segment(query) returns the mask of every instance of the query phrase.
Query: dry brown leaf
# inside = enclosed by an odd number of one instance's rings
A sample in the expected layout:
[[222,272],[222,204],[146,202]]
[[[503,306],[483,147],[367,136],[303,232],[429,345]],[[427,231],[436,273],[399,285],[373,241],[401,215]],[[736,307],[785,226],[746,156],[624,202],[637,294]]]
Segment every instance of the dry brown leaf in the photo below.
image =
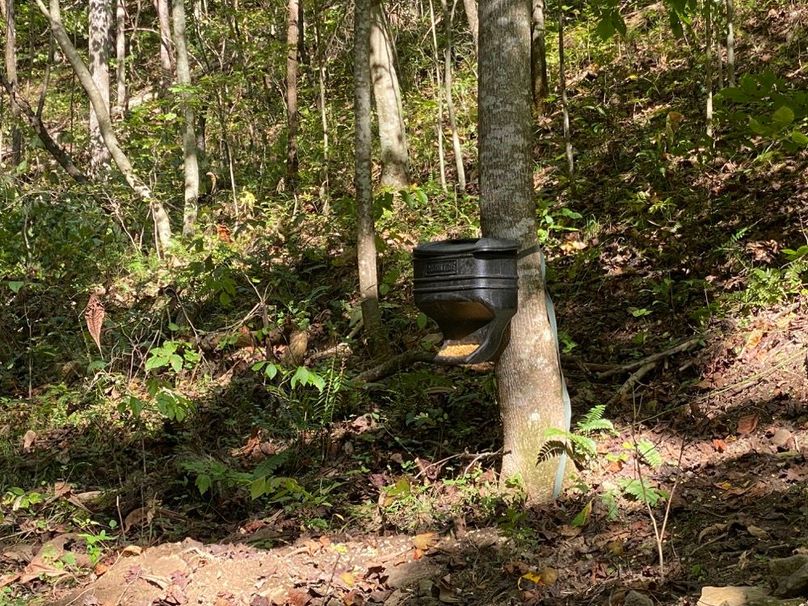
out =
[[124,556],[136,556],[142,554],[142,547],[135,545],[128,545],[122,550],[121,555]]
[[727,446],[726,442],[722,439],[717,438],[712,440],[712,445],[714,449],[720,453],[727,451]]
[[759,344],[763,337],[765,333],[762,329],[753,329],[748,335],[745,341],[745,349],[750,350],[756,348]]
[[90,334],[97,346],[101,353],[101,332],[105,315],[105,310],[103,304],[95,293],[91,294],[86,308],[84,314],[87,327]]
[[769,534],[766,530],[759,527],[752,525],[747,526],[747,530],[749,534],[756,538],[761,540],[769,538]]
[[419,534],[412,537],[412,542],[416,549],[423,551],[426,551],[435,546],[438,542],[439,538],[437,533],[433,532],[429,532],[425,533]]
[[742,435],[746,435],[750,434],[756,430],[759,420],[758,414],[750,414],[742,417],[738,420],[737,429],[737,433]]
[[37,438],[37,434],[32,430],[27,430],[23,437],[23,452],[30,452]]
[[129,513],[124,520],[124,532],[128,532],[133,526],[147,525],[151,523],[154,517],[155,509],[152,505],[144,507],[137,508]]

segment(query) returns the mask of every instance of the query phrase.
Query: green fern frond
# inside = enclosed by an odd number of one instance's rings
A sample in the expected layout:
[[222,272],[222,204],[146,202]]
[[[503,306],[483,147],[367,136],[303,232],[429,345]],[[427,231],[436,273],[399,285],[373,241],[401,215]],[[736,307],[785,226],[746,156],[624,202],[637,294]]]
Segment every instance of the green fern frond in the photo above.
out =
[[664,463],[661,453],[657,449],[653,442],[647,439],[642,439],[636,443],[636,450],[641,459],[653,468],[658,468]]
[[555,440],[551,439],[544,443],[537,456],[537,465],[550,459],[561,455],[565,453],[572,457],[574,454],[567,441],[561,440]]

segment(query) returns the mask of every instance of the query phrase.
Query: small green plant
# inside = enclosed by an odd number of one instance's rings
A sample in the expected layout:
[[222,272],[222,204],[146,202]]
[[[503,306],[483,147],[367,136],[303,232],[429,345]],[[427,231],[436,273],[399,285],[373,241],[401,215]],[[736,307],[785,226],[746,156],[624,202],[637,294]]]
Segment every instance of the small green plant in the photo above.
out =
[[669,496],[668,492],[649,485],[645,480],[638,478],[624,478],[618,484],[625,495],[635,500],[646,504],[653,508],[662,500],[667,500]]
[[547,440],[540,451],[537,460],[541,462],[565,452],[578,464],[584,464],[597,456],[597,445],[593,437],[601,432],[616,433],[613,423],[607,419],[603,418],[607,405],[596,405],[585,416],[576,423],[574,431],[566,431],[555,428],[546,429],[544,436]]
[[201,358],[199,352],[188,347],[186,343],[174,340],[170,340],[164,342],[161,346],[153,348],[149,351],[150,356],[146,362],[145,369],[147,372],[152,370],[166,367],[170,367],[175,373],[179,373],[183,368],[190,369],[196,366]]
[[118,536],[110,536],[106,534],[106,530],[102,529],[98,534],[88,533],[82,533],[78,536],[85,541],[87,554],[92,565],[97,564],[103,556],[106,543],[116,540]]
[[34,491],[27,491],[18,487],[11,487],[5,494],[2,500],[3,506],[10,506],[12,511],[23,510],[30,510],[33,506],[44,502],[44,497],[41,493]]

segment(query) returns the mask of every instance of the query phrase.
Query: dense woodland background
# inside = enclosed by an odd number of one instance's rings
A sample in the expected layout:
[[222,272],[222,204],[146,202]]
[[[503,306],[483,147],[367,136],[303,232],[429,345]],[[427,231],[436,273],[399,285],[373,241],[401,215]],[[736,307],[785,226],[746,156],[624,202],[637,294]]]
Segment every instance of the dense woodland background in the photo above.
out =
[[[477,74],[497,68],[497,57],[479,56],[475,0],[433,0],[342,3],[323,0],[50,2],[3,0],[3,60],[0,137],[0,605],[92,603],[209,604],[473,604],[610,603],[695,603],[703,585],[772,585],[780,600],[808,596],[808,562],[798,580],[769,564],[787,556],[806,558],[808,408],[806,290],[808,270],[808,101],[805,66],[808,6],[791,1],[540,2],[532,6],[532,172],[537,230],[558,319],[561,360],[572,401],[572,427],[540,436],[552,446],[535,455],[539,464],[565,448],[571,461],[565,490],[556,502],[526,506],[531,486],[497,476],[505,453],[492,369],[450,368],[427,364],[441,338],[412,304],[411,250],[419,241],[480,235]],[[206,578],[191,552],[228,578],[244,575],[243,587]],[[160,558],[176,558],[162,574],[150,567]]]

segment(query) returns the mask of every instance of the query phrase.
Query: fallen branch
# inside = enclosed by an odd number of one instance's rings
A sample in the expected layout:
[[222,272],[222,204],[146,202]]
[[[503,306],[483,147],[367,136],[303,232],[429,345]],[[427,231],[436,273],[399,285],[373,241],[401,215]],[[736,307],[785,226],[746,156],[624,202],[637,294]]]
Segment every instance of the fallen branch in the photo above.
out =
[[648,362],[631,375],[612,398],[607,403],[607,408],[613,404],[619,401],[630,392],[637,383],[657,365],[658,361],[659,360]]
[[378,365],[364,371],[355,376],[351,381],[354,385],[359,386],[377,381],[401,370],[417,362],[433,362],[435,357],[434,353],[419,351],[408,351],[391,358]]
[[599,379],[603,379],[618,374],[635,370],[644,367],[649,364],[654,364],[675,354],[689,350],[702,342],[702,337],[696,337],[687,340],[675,346],[661,352],[656,353],[639,360],[599,373],[595,376]]

